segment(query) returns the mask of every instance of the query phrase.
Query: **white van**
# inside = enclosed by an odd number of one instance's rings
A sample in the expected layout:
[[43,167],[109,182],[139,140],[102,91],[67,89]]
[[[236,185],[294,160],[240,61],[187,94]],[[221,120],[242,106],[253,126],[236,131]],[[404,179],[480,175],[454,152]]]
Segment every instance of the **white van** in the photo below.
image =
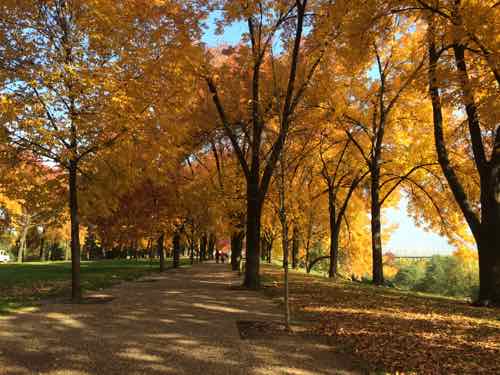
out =
[[10,262],[10,257],[8,253],[6,251],[2,250],[0,250],[0,263]]

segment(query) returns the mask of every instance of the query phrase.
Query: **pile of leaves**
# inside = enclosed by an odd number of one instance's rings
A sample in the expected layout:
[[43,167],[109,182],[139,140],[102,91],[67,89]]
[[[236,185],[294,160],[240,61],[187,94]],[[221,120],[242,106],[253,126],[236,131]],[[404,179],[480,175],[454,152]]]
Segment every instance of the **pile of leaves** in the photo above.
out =
[[[310,321],[309,329],[316,334],[329,336],[336,346],[345,348],[367,364],[373,370],[396,372],[413,372],[427,374],[439,373],[486,374],[500,373],[500,309],[472,307],[466,301],[434,296],[420,295],[395,289],[345,281],[334,281],[297,272],[292,272],[290,282],[291,306],[293,319]],[[282,270],[277,268],[264,267],[264,278],[267,282],[264,290],[274,296],[280,296],[282,285]]]

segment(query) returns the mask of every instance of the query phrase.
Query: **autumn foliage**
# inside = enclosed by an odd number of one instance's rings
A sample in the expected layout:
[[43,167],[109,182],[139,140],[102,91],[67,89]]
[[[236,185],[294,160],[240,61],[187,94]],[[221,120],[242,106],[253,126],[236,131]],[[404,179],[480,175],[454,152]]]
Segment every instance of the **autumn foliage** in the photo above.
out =
[[[452,265],[434,264],[443,275],[460,269],[473,280],[467,286],[479,306],[500,306],[500,4],[492,0],[161,0],[46,0],[3,0],[0,5],[0,242],[20,262],[31,259],[72,261],[72,300],[81,301],[80,259],[159,257],[162,272],[168,256],[176,268],[183,254],[193,262],[213,259],[220,251],[231,251],[233,270],[239,270],[244,259],[244,287],[260,289],[261,262],[279,262],[341,280],[368,281],[381,288],[358,289],[347,282],[332,286],[296,285],[295,309],[318,316],[317,331],[343,339],[363,357],[392,370],[414,369],[426,372],[473,372],[480,361],[487,361],[486,372],[498,369],[498,323],[483,323],[481,313],[464,305],[449,305],[442,299],[423,300],[389,292],[382,287],[399,283],[413,290],[426,283],[425,291],[451,295],[421,269],[406,270],[386,251],[393,227],[387,223],[386,209],[396,207],[403,198],[408,204],[408,215],[421,227],[444,236],[456,250]],[[203,36],[210,25],[220,33],[234,25],[244,30],[239,43],[215,46]],[[405,362],[399,352],[415,352],[415,359]],[[221,249],[224,240],[232,249]],[[400,331],[391,331],[396,320]]]

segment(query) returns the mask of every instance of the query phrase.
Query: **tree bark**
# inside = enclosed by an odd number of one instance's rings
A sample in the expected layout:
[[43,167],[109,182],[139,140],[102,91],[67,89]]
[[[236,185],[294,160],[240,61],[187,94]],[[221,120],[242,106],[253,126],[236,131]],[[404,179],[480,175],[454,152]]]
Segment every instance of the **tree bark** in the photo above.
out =
[[200,239],[199,241],[200,257],[201,260],[206,260],[207,254],[207,239],[205,234],[203,234]]
[[[48,250],[47,259],[48,261],[52,260],[52,250],[55,244],[53,243],[52,243]],[[68,253],[69,246],[65,245],[65,255],[67,255],[69,256]],[[69,258],[68,256],[68,259],[64,259],[66,260],[70,259]]]
[[482,220],[480,240],[477,243],[479,259],[479,276],[480,280],[479,301],[482,304],[492,304],[500,307],[500,254],[499,250],[500,238],[500,180],[498,176],[498,169],[500,168],[497,164],[496,194],[483,194],[490,196],[483,199],[488,202],[488,206],[482,206]]
[[283,263],[284,271],[284,320],[286,328],[289,329],[290,323],[290,317],[289,294],[289,269],[288,260],[289,256],[288,245],[288,230],[286,221],[286,217],[283,222],[282,235],[282,242],[284,257],[284,265]]
[[193,265],[194,263],[195,254],[194,247],[194,241],[191,237],[191,240],[188,240],[190,255],[190,264]]
[[327,256],[321,256],[311,261],[306,267],[307,267],[306,269],[307,273],[310,273],[313,268],[316,264],[322,260],[329,259],[330,259],[330,255],[325,255]]
[[70,211],[71,233],[71,249],[72,271],[72,300],[75,302],[79,302],[82,296],[80,278],[80,249],[79,226],[78,204],[77,189],[77,162],[74,160],[70,160],[69,165],[69,201]]
[[[64,241],[65,260],[66,261],[70,260],[71,256],[70,246],[69,245],[67,240]],[[48,260],[51,260],[52,256],[51,257],[52,253],[51,249],[49,249],[48,257]]]
[[210,233],[208,239],[208,248],[209,258],[213,260],[214,259],[214,255],[216,242],[216,236],[212,233]]
[[231,235],[231,265],[233,271],[237,271],[240,269],[240,265],[242,254],[243,241],[244,235],[244,231],[233,231]]
[[288,226],[286,207],[285,175],[284,160],[285,156],[283,151],[280,160],[280,175],[278,187],[279,191],[280,206],[279,215],[281,225],[282,233],[283,269],[284,267],[284,320],[285,326],[288,330],[290,327],[290,317],[289,294],[289,249]]
[[334,278],[337,276],[338,268],[338,255],[339,233],[339,228],[341,226],[337,222],[336,205],[335,207],[336,200],[334,188],[330,185],[328,188],[328,195],[329,217],[330,241],[330,251],[329,278]]
[[45,260],[45,238],[43,236],[43,232],[42,234],[42,238],[40,240],[40,256],[39,254],[40,261],[44,262]]
[[260,245],[261,251],[260,258],[261,262],[265,261],[266,257],[267,247],[267,238],[266,240],[265,236],[261,236],[261,241]]
[[484,302],[489,301],[496,306],[500,306],[500,200],[500,125],[496,130],[495,140],[489,167],[488,182],[483,190],[481,190],[481,214],[482,218],[481,239],[478,243],[479,264],[480,274],[480,285],[479,300]]
[[152,243],[152,238],[148,238],[147,246],[146,247],[146,251],[150,259],[153,259],[154,257],[154,253]]
[[272,262],[272,247],[273,249],[274,238],[271,238],[268,243],[266,253],[267,259],[266,259],[268,264],[271,264]]
[[198,262],[201,263],[203,262],[203,258],[201,253],[201,249],[199,246],[199,240],[195,237],[193,235],[193,244]]
[[243,285],[249,289],[260,289],[260,235],[261,213],[261,205],[258,184],[249,182],[247,188],[247,203],[246,252],[245,275]]
[[372,247],[372,271],[373,283],[376,285],[380,285],[384,284],[382,250],[381,233],[381,219],[380,190],[380,170],[376,159],[374,161],[371,172],[371,225]]
[[310,271],[309,267],[310,259],[310,248],[312,236],[313,222],[312,223],[313,217],[313,210],[309,209],[307,228],[307,235],[305,243],[305,264],[306,272],[309,273]]
[[21,237],[19,242],[18,259],[18,263],[22,263],[24,258],[24,254],[26,249],[26,241],[28,232],[30,225],[30,220],[29,215],[26,215],[25,220],[25,222],[21,233]]
[[179,267],[180,249],[180,235],[177,231],[174,233],[173,240],[173,268],[177,268]]
[[164,247],[164,233],[162,232],[159,237],[158,239],[157,246],[157,251],[159,256],[160,264],[159,263],[160,268],[160,272],[164,272],[165,268],[165,264]]
[[265,232],[262,237],[261,245],[261,249],[262,255],[261,260],[266,261],[268,262],[266,263],[271,263],[272,249],[274,239],[272,233],[270,232]]
[[296,225],[294,225],[292,235],[292,268],[295,269],[298,267],[299,244],[299,231]]

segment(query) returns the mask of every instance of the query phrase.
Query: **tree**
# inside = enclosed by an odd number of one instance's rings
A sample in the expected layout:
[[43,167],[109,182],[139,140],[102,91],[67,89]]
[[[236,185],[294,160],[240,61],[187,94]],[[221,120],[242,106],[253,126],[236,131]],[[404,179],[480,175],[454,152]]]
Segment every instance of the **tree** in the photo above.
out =
[[10,200],[9,218],[16,229],[19,244],[17,258],[19,263],[23,262],[27,244],[27,235],[30,230],[38,227],[42,228],[53,226],[63,218],[63,206],[60,199],[65,193],[64,189],[60,184],[59,177],[60,173],[56,170],[43,165],[40,160],[34,159],[32,155],[26,153],[22,155],[18,155],[17,160],[11,160],[8,168],[0,178],[0,193]]
[[[478,249],[480,282],[479,302],[485,304],[493,303],[500,306],[500,253],[498,252],[500,216],[500,202],[499,197],[500,183],[500,127],[494,122],[488,122],[489,118],[487,112],[498,106],[498,101],[485,101],[490,107],[480,109],[476,98],[478,93],[485,94],[488,73],[498,82],[498,72],[492,59],[494,54],[482,52],[479,57],[486,62],[489,73],[485,72],[484,65],[479,65],[478,71],[473,73],[485,78],[479,86],[471,76],[471,63],[475,59],[468,50],[480,41],[479,36],[470,32],[477,31],[465,22],[467,12],[477,10],[468,8],[459,1],[445,3],[442,7],[437,4],[422,2],[427,12],[428,25],[428,43],[429,63],[428,68],[429,90],[433,111],[435,145],[439,163],[455,199],[473,235]],[[467,137],[463,141],[470,145],[467,149],[472,157],[474,168],[474,174],[479,178],[479,195],[466,190],[463,179],[458,176],[459,170],[453,163],[445,135],[445,120],[443,110],[442,93],[446,88],[442,76],[444,58],[456,66],[454,74],[457,78],[458,94],[464,108],[467,127]],[[442,34],[451,44],[452,56],[447,56],[448,45],[438,45],[437,40]],[[497,7],[484,4],[489,12],[498,14]],[[439,24],[444,20],[445,25]]]
[[[80,277],[79,202],[79,179],[82,174],[82,165],[104,149],[111,147],[127,134],[128,126],[140,123],[148,108],[136,90],[141,79],[150,69],[152,63],[157,64],[169,49],[181,47],[190,41],[189,32],[196,29],[191,10],[173,3],[169,5],[180,11],[174,15],[166,5],[131,1],[124,7],[119,7],[108,1],[96,1],[90,6],[83,1],[55,0],[45,2],[27,1],[9,2],[4,6],[0,29],[9,60],[2,61],[2,73],[9,77],[5,96],[15,110],[6,123],[10,143],[17,148],[29,150],[47,161],[58,163],[67,173],[71,227],[72,275],[72,300],[79,301],[81,297]],[[129,47],[125,50],[121,47],[125,44]]]
[[[332,149],[337,145],[328,144],[327,136],[323,135],[320,140],[320,146],[319,151],[322,165],[321,174],[327,186],[329,219],[330,239],[330,255],[329,278],[337,277],[338,268],[340,235],[342,221],[344,220],[349,203],[354,192],[360,183],[368,173],[353,166],[354,163],[345,160],[352,140],[349,138],[343,142],[339,141],[342,150],[335,155],[336,161],[328,159],[325,155],[324,147],[330,148],[329,153],[332,154]],[[346,194],[340,199],[340,193],[343,188],[347,188]]]
[[[378,37],[375,37],[371,49],[375,62],[376,78],[372,81],[368,81],[367,93],[361,92],[360,103],[354,111],[348,109],[342,117],[353,126],[345,132],[361,154],[369,171],[370,191],[370,203],[373,264],[372,277],[375,284],[379,285],[384,283],[382,252],[381,210],[384,203],[392,192],[410,175],[420,167],[432,164],[431,162],[421,161],[410,167],[409,172],[405,174],[406,178],[399,178],[386,194],[381,193],[382,187],[394,179],[383,181],[384,175],[382,169],[389,147],[386,143],[387,134],[395,122],[393,118],[396,107],[403,98],[405,91],[409,89],[411,84],[417,77],[423,65],[424,61],[418,53],[419,48],[418,39],[419,34],[414,31],[409,31],[412,20],[391,16],[385,18],[381,24],[384,28]],[[354,134],[359,134],[365,137],[368,143],[366,148],[357,140]]]
[[[249,143],[249,161],[247,159],[239,141],[232,121],[225,109],[215,78],[209,75],[205,76],[206,82],[221,123],[230,141],[244,174],[246,182],[246,244],[247,248],[244,286],[255,290],[260,287],[259,267],[260,255],[260,226],[263,204],[275,168],[288,133],[291,119],[302,96],[320,61],[320,57],[315,59],[301,84],[296,84],[298,74],[306,12],[308,5],[307,0],[287,2],[262,1],[242,2],[225,2],[226,22],[245,20],[247,24],[251,50],[248,55],[251,80],[248,121],[251,125],[250,130],[246,135]],[[279,129],[268,158],[264,162],[263,169],[261,151],[263,139],[266,134],[266,113],[265,104],[261,91],[262,69],[271,53],[273,39],[284,25],[294,28],[290,42],[291,48],[290,53],[289,74],[285,86],[283,102],[279,98]],[[243,123],[247,120],[237,118],[236,123]]]
[[280,174],[278,178],[279,202],[279,216],[281,225],[282,237],[283,264],[284,274],[284,282],[283,286],[284,300],[284,321],[286,329],[290,329],[290,315],[289,292],[289,234],[286,204],[285,172],[286,166],[284,163],[285,157],[285,153],[283,149],[280,160]]

